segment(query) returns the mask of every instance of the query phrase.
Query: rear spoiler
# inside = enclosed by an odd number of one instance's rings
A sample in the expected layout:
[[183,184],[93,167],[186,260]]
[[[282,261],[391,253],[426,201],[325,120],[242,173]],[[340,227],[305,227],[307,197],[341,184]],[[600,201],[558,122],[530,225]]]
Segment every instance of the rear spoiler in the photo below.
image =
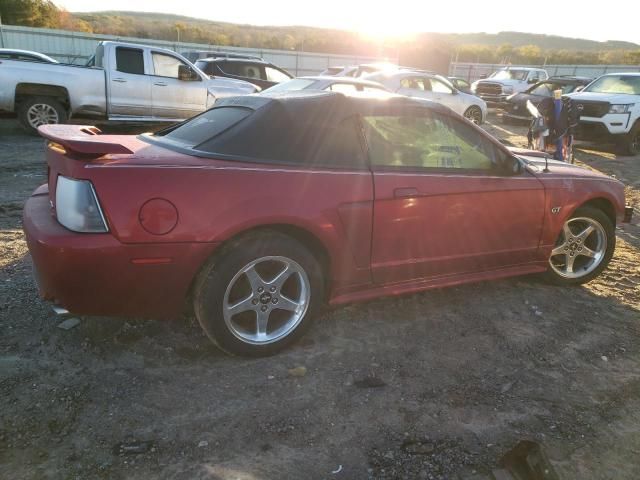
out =
[[94,126],[54,124],[52,125],[43,125],[38,128],[38,133],[43,137],[77,154],[92,156],[99,156],[107,154],[133,154],[134,152],[120,143],[114,141],[114,137],[108,135],[103,136],[98,128]]

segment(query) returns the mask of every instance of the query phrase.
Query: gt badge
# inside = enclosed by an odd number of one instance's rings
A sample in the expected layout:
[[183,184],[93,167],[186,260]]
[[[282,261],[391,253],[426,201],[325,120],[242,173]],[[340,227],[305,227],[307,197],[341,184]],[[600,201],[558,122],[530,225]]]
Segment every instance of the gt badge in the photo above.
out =
[[560,211],[562,207],[558,206],[556,207],[552,207],[551,210],[552,214],[558,214]]

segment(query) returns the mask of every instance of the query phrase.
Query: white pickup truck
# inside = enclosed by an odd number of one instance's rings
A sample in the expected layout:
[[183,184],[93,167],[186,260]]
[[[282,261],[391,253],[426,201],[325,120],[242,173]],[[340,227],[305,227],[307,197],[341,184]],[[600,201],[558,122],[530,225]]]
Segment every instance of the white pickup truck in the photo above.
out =
[[640,155],[640,73],[613,73],[603,75],[592,82],[580,92],[568,94],[576,107],[580,117],[578,131],[576,137],[581,140],[608,142],[617,144],[625,155]]
[[491,106],[500,105],[505,103],[507,97],[515,93],[522,92],[539,81],[548,80],[548,74],[545,69],[529,67],[507,67],[494,72],[486,79],[482,79],[472,83],[471,88],[472,92],[484,100]]
[[211,78],[180,55],[169,50],[141,45],[107,41],[99,43],[91,66],[52,64],[15,60],[0,60],[0,111],[14,113],[25,128],[33,132],[42,124],[62,123],[79,118],[123,122],[171,122],[180,121],[203,111],[213,105],[217,98],[254,93],[258,90],[253,84],[239,80],[224,78]]

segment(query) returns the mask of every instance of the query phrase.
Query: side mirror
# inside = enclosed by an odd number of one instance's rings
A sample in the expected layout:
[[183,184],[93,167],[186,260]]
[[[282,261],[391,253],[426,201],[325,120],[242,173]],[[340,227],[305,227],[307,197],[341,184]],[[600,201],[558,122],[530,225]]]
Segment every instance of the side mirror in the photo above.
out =
[[200,80],[199,75],[190,67],[186,65],[179,65],[178,70],[178,79],[182,81],[195,81]]
[[577,87],[574,91],[574,93],[576,93],[581,91],[586,87],[583,85],[581,85]]

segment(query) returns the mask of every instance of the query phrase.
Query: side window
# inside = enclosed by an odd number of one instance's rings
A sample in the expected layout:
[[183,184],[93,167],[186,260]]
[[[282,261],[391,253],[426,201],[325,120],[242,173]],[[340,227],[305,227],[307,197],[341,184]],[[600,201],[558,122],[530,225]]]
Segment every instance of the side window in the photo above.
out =
[[493,170],[498,152],[481,134],[465,123],[451,118],[428,116],[364,116],[364,129],[369,151],[372,166],[406,168],[410,169],[421,168],[480,170]]
[[291,78],[284,73],[272,67],[267,66],[265,67],[266,75],[266,79],[269,81],[278,83],[289,80]]
[[401,87],[410,89],[426,91],[431,91],[431,85],[429,80],[419,77],[409,77],[401,79]]
[[436,79],[430,79],[432,91],[435,93],[444,93],[451,94],[452,92],[451,88],[449,86],[442,82]]
[[180,65],[187,65],[177,58],[169,55],[153,52],[152,56],[155,76],[158,76],[174,78],[178,79],[178,70]]
[[311,153],[311,166],[333,167],[352,169],[366,168],[366,161],[362,146],[358,123],[354,117],[343,120],[340,124],[328,127],[325,134],[324,141],[318,142],[317,149]]
[[123,73],[138,74],[144,74],[144,59],[143,50],[123,47],[116,47],[116,70]]

